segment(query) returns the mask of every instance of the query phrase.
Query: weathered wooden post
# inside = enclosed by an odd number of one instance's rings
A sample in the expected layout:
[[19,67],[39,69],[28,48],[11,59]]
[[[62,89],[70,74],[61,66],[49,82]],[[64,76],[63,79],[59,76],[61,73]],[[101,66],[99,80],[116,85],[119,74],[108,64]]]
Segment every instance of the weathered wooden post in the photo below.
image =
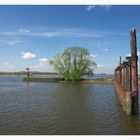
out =
[[130,73],[130,69],[129,65],[126,65],[126,89],[127,91],[131,91],[131,82]]
[[131,57],[126,57],[127,63],[126,62],[127,68],[127,89],[128,91],[132,91],[131,88],[132,90],[132,85],[130,84],[132,84],[131,80],[132,82],[131,78],[132,80],[131,73],[132,73],[131,70]]
[[120,63],[118,67],[116,67],[115,72],[115,77],[114,82],[117,92],[119,96],[119,98],[123,107],[123,109],[126,113],[130,115],[134,114],[138,114],[138,72],[137,67],[138,59],[137,54],[136,37],[136,31],[134,28],[130,30],[130,41],[131,51],[131,55],[130,57],[126,57],[126,60],[122,62],[121,61],[121,56],[120,59]]
[[119,61],[120,69],[120,74],[119,78],[120,76],[120,82],[119,80],[120,84],[122,80],[122,76],[121,65],[121,55],[120,57],[120,63]]
[[130,30],[130,38],[131,54],[131,78],[132,78],[131,80],[132,84],[131,82],[132,88],[132,114],[137,114],[138,112],[138,76],[137,63],[138,59],[137,54],[136,37],[136,31],[134,28]]
[[123,64],[122,68],[121,72],[122,70],[122,79],[121,82],[122,80],[121,85],[124,89],[125,83],[125,66]]
[[125,81],[126,79],[125,83],[126,81],[125,90],[125,110],[127,114],[131,115],[132,111],[131,106],[132,106],[131,97],[132,96],[131,91],[131,70],[130,72],[131,67],[130,63],[131,57],[126,57],[126,62],[125,60],[124,64],[126,67],[126,77]]

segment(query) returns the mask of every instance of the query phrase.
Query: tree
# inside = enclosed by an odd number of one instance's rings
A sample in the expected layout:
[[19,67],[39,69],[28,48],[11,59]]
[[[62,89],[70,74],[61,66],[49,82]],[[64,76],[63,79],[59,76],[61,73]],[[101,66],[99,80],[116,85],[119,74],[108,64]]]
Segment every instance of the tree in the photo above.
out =
[[73,48],[69,48],[65,49],[63,53],[61,55],[60,53],[55,56],[54,59],[50,60],[50,64],[54,66],[55,70],[60,74],[63,75],[65,80],[71,81],[75,81],[80,80],[80,79],[82,76],[91,74],[93,75],[94,68],[96,67],[96,63],[93,61],[91,56],[88,50],[84,48],[80,47],[71,47]]

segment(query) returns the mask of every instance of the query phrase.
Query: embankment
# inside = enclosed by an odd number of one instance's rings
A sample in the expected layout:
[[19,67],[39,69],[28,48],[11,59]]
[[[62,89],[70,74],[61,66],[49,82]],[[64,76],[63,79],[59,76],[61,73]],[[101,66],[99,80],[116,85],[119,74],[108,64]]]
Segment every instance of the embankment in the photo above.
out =
[[28,82],[53,82],[68,83],[84,83],[99,84],[113,84],[114,80],[111,78],[106,78],[92,79],[88,80],[90,79],[82,79],[79,81],[65,81],[64,78],[35,78],[29,77],[31,78],[24,78],[23,81]]
[[24,80],[22,81],[29,82],[60,82],[64,81],[64,78],[31,78],[33,77],[27,78],[26,77],[22,79]]

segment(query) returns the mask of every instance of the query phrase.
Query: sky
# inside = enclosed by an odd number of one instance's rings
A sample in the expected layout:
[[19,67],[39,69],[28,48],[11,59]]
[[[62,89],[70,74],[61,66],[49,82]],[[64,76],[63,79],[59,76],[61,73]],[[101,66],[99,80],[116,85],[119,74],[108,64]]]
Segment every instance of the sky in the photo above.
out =
[[24,71],[26,67],[30,67],[30,71],[46,71],[50,72],[54,71],[53,67],[49,65],[49,60],[51,60],[57,53],[61,53],[67,48],[75,46],[78,46],[86,48],[90,51],[92,58],[97,64],[97,68],[94,73],[101,73],[114,74],[114,68],[118,65],[119,61],[119,56],[122,56],[123,60],[130,52],[130,29],[135,27],[137,32],[137,41],[138,55],[140,55],[140,6],[136,5],[131,6],[108,5],[74,5],[62,5],[15,5],[17,6],[11,5],[0,5],[0,67],[0,71]]

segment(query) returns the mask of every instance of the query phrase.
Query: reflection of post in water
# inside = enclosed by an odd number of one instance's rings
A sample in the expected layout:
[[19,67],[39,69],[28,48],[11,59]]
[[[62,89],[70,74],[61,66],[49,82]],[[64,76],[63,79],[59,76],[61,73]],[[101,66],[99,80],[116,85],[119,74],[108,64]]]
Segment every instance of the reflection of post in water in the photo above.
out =
[[28,66],[26,69],[26,75],[28,79],[30,75],[29,68]]

